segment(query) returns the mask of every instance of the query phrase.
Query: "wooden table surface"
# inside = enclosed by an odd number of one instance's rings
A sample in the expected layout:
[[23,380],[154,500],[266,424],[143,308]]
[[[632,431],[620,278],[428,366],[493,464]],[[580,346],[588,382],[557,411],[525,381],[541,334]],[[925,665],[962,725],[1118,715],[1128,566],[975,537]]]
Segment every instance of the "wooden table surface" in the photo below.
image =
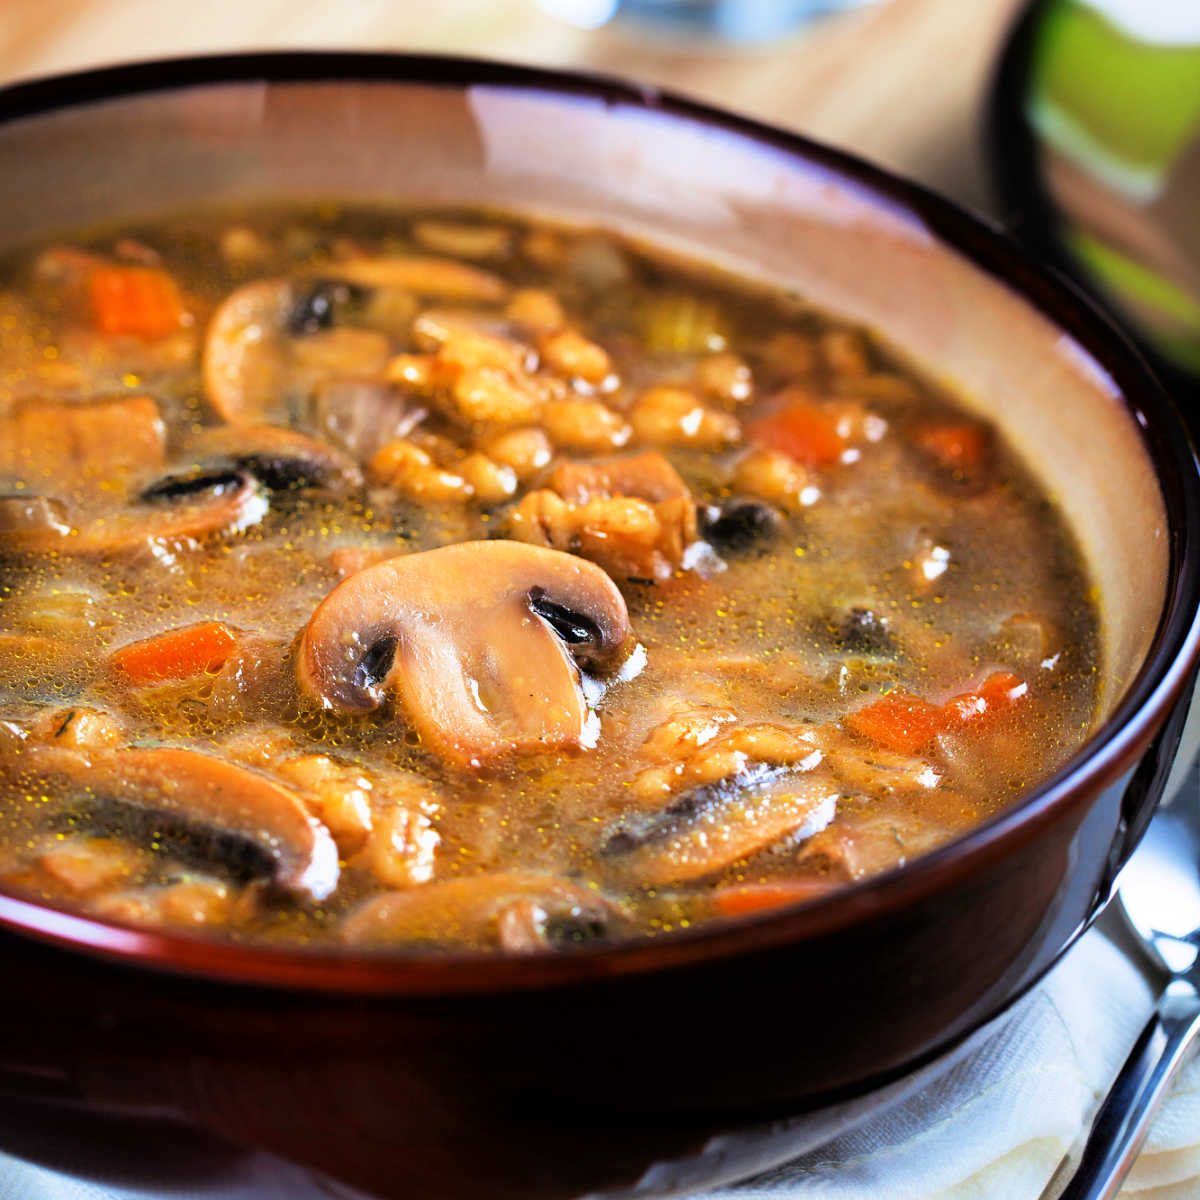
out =
[[576,29],[546,14],[533,0],[111,0],[0,0],[0,79],[7,80],[136,58],[246,49],[285,48],[345,48],[455,52],[619,74],[678,90],[851,149],[973,206],[986,208],[988,196],[979,133],[981,102],[1003,34],[1020,0],[891,0],[822,21],[768,45],[733,50],[698,41],[683,44],[613,26],[596,32]]

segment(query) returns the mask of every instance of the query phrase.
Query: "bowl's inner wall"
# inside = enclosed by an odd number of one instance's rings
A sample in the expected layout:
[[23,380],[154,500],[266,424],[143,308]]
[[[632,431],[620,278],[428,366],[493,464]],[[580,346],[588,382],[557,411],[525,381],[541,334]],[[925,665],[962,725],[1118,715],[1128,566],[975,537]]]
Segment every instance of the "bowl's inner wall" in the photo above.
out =
[[396,203],[440,202],[522,209],[575,223],[602,224],[743,273],[784,284],[817,304],[874,328],[898,349],[999,425],[1067,514],[1099,588],[1105,621],[1103,712],[1110,711],[1144,660],[1164,602],[1168,556],[1165,508],[1152,464],[1113,382],[1083,348],[1009,289],[933,236],[913,211],[857,182],[740,134],[634,105],[513,87],[447,87],[385,82],[255,83],[197,86],[74,107],[0,126],[0,234],[7,243],[71,226],[216,202],[321,197]]

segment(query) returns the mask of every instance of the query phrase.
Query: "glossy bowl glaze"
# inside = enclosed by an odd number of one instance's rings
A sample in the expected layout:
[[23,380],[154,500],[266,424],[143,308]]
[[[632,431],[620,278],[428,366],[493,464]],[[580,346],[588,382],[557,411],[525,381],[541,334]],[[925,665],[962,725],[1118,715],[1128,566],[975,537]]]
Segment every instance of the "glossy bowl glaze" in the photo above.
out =
[[1180,732],[1196,660],[1200,488],[1192,449],[1179,419],[1130,346],[1071,289],[1032,266],[999,234],[930,194],[835,151],[694,104],[612,82],[455,59],[301,54],[155,63],[25,84],[0,93],[0,240],[9,242],[61,227],[216,201],[325,198],[481,204],[615,229],[798,291],[815,303],[869,326],[1000,426],[1065,510],[1102,594],[1104,721],[1081,752],[1022,802],[950,846],[816,903],[653,940],[556,955],[421,958],[235,946],[108,925],[1,894],[0,1085],[23,1095],[120,1111],[180,1116],[241,1142],[271,1149],[385,1196],[563,1197],[631,1181],[656,1157],[688,1153],[726,1123],[813,1106],[895,1076],[955,1044],[1036,982],[1102,907],[1161,790]]

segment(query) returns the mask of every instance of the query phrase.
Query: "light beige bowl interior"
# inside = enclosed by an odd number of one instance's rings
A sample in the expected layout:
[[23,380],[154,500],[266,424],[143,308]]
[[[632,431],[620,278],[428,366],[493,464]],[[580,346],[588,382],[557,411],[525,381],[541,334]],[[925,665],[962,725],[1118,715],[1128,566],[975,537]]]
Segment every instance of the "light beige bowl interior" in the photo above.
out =
[[79,224],[208,203],[271,198],[353,198],[390,203],[435,202],[523,209],[571,222],[602,224],[733,270],[783,284],[815,303],[871,327],[1002,429],[1067,514],[1099,588],[1105,618],[1103,711],[1110,711],[1145,657],[1164,600],[1167,565],[1166,518],[1155,473],[1113,381],[1082,347],[1005,286],[936,238],[914,212],[856,182],[739,134],[638,106],[508,87],[446,88],[397,83],[213,84],[70,108],[0,126],[0,225],[5,243]]

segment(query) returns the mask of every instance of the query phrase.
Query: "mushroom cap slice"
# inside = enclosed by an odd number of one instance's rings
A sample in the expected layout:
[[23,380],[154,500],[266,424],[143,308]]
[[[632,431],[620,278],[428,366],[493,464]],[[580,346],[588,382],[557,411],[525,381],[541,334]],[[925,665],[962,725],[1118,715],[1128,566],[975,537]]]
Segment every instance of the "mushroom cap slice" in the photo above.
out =
[[[165,433],[157,405],[150,397],[137,396],[88,402],[24,404],[0,422],[0,477],[19,480],[19,490],[0,492],[0,552],[33,553],[44,551],[79,554],[123,552],[156,540],[176,544],[216,533],[238,531],[261,519],[267,505],[250,473],[228,470],[165,475],[144,488],[145,480],[162,471],[165,460]],[[116,497],[130,495],[128,504]]]
[[[278,279],[256,281],[234,291],[218,306],[206,330],[202,359],[205,394],[220,417],[234,425],[286,424],[292,418],[307,419],[311,393],[324,381],[341,378],[376,380],[381,376],[390,352],[390,339],[382,332],[335,321],[332,307],[322,306],[319,315],[306,316],[314,293],[300,281]],[[347,291],[353,284],[332,282],[317,287],[335,286]]]
[[624,912],[596,891],[562,879],[530,873],[475,875],[379,895],[365,902],[345,919],[340,930],[342,940],[355,946],[450,945],[480,948],[499,947],[514,951],[531,951],[601,938],[629,925]]
[[578,668],[605,675],[616,671],[630,649],[631,633],[625,602],[613,582],[595,565],[571,555],[523,543],[497,540],[456,544],[378,563],[349,576],[318,606],[303,633],[298,650],[297,675],[301,690],[329,710],[364,713],[381,705],[389,692],[397,694],[406,717],[428,749],[460,767],[479,767],[508,755],[582,746],[586,741],[588,712]]
[[[136,550],[152,542],[178,547],[218,534],[239,532],[259,522],[268,510],[268,504],[256,480],[248,472],[221,470],[166,476],[143,491],[135,501],[124,507],[111,507],[89,514],[77,524],[68,521],[66,512],[56,521],[22,524],[0,518],[0,553],[35,553],[47,551],[76,555],[117,554]],[[0,500],[0,512],[6,508],[7,497]]]
[[261,520],[269,507],[256,480],[245,471],[216,470],[165,476],[144,490],[135,502],[123,507],[109,507],[74,525],[46,524],[0,530],[0,552],[31,553],[46,551],[80,555],[125,553],[155,542],[175,546],[196,542],[215,534],[240,532]]
[[319,383],[313,397],[311,418],[312,428],[317,435],[333,443],[360,461],[366,461],[388,442],[408,436],[428,416],[428,410],[391,384],[380,380],[353,378],[333,378]]
[[281,402],[286,383],[287,361],[280,335],[294,300],[293,285],[286,279],[258,280],[234,291],[221,303],[210,321],[205,338],[202,365],[205,393],[221,418],[232,423],[258,423],[287,415]]
[[274,491],[294,488],[317,487],[333,490],[345,490],[361,485],[362,477],[358,467],[346,455],[324,442],[291,429],[273,425],[225,425],[206,428],[189,437],[183,447],[184,454],[199,464],[240,468],[255,476],[264,486]]
[[138,507],[95,523],[85,531],[84,544],[90,549],[110,550],[123,549],[152,540],[175,544],[199,540],[213,534],[239,532],[259,522],[269,507],[255,479],[245,471],[199,470],[164,477],[142,491]]
[[621,876],[635,886],[653,887],[705,878],[746,859],[784,838],[805,838],[818,832],[832,821],[840,788],[826,771],[809,772],[794,766],[757,762],[730,776],[691,789],[673,798],[662,810],[625,819],[602,846],[602,854]]
[[180,748],[128,748],[84,754],[56,748],[32,746],[15,756],[10,768],[71,788],[69,799],[95,804],[100,811],[113,815],[117,833],[123,825],[134,830],[181,833],[206,858],[267,874],[274,888],[299,899],[320,900],[331,894],[338,881],[338,853],[333,839],[293,792],[258,773],[199,752]]

